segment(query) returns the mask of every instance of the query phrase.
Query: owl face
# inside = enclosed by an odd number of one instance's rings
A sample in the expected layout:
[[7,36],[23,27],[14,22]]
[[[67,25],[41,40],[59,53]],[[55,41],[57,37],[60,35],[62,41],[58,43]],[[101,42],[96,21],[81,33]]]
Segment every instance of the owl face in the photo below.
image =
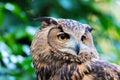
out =
[[91,48],[89,47],[93,47],[92,37],[90,31],[91,33],[92,28],[88,25],[79,23],[79,22],[73,20],[67,19],[59,19],[47,18],[45,19],[44,17],[43,24],[44,28],[48,28],[49,30],[48,29],[48,33],[49,34],[45,33],[47,36],[47,41],[48,45],[52,48],[51,49],[59,50],[58,51],[65,53],[71,54],[76,56],[89,49]]
[[85,50],[89,49],[89,47],[93,44],[89,44],[89,41],[91,37],[90,37],[86,34],[91,34],[89,32],[84,30],[81,30],[77,33],[81,33],[79,35],[70,31],[65,30],[63,25],[62,27],[61,25],[61,28],[56,28],[56,27],[50,30],[49,34],[48,35],[48,42],[52,48],[54,48],[64,53],[69,53],[73,55],[77,55],[84,51]]

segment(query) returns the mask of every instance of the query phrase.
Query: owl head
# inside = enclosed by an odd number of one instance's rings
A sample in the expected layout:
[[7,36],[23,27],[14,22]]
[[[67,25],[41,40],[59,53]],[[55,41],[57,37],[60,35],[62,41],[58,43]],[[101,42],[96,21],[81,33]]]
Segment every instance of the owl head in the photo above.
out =
[[[84,24],[83,24],[74,20],[68,19],[60,19],[49,17],[41,17],[43,18],[38,18],[35,20],[39,21],[43,22],[42,23],[40,28],[36,34],[31,46],[31,52],[34,57],[37,55],[43,55],[43,57],[51,54],[56,56],[61,59],[61,58],[68,59],[72,57],[79,58],[79,59],[83,57],[85,55],[89,58],[90,56],[95,57],[96,57],[97,53],[93,43],[91,32],[94,29],[89,26],[90,25]],[[65,58],[63,57],[66,56]]]

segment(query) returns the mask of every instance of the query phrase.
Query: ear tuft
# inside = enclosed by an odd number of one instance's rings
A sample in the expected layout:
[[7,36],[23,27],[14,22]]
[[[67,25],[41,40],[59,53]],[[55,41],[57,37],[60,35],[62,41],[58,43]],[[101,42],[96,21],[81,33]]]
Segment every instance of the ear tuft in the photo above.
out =
[[83,25],[85,28],[85,30],[90,32],[95,29],[93,28],[89,25],[87,24],[83,24]]
[[33,20],[37,21],[42,22],[42,26],[44,26],[44,27],[52,24],[55,25],[59,24],[58,23],[56,19],[51,17],[39,17],[41,18],[36,18]]
[[90,32],[93,30],[94,30],[94,28],[88,27],[86,27],[86,30]]

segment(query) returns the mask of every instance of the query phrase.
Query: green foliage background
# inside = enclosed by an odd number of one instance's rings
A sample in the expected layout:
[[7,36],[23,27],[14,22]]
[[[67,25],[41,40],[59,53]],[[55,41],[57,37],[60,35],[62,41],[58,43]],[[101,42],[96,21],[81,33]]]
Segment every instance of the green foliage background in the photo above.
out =
[[120,13],[119,15],[120,11],[119,9],[120,5],[120,1],[118,0],[1,0],[0,3],[0,80],[35,80],[35,73],[33,68],[32,59],[30,53],[30,45],[34,35],[36,31],[40,27],[40,23],[33,20],[35,18],[46,16],[54,17],[59,18],[68,18],[77,20],[83,23],[87,23],[95,29],[93,32],[93,36],[95,45],[102,58],[108,61],[110,61],[120,65]]

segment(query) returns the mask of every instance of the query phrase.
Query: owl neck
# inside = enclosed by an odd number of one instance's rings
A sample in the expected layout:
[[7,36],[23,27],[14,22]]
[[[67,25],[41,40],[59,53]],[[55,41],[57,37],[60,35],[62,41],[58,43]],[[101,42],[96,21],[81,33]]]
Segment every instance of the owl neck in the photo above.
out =
[[54,60],[56,61],[54,62],[59,61],[66,63],[74,63],[81,64],[87,62],[85,61],[90,61],[94,59],[99,59],[99,56],[96,50],[94,50],[90,52],[85,52],[81,53],[78,55],[73,55],[69,53],[65,53],[57,50],[52,50],[51,48],[50,52],[53,59]]
[[34,65],[36,68],[37,69],[43,66],[50,66],[54,65],[55,67],[55,65],[59,67],[61,64],[68,63],[66,64],[76,63],[80,65],[81,64],[86,62],[91,61],[95,59],[97,59],[98,61],[99,57],[98,54],[96,50],[89,52],[85,52],[81,53],[78,55],[76,55],[76,56],[69,53],[63,53],[63,52],[51,49],[52,50],[42,53],[40,53],[39,56],[33,56],[33,57],[35,61],[34,60]]

